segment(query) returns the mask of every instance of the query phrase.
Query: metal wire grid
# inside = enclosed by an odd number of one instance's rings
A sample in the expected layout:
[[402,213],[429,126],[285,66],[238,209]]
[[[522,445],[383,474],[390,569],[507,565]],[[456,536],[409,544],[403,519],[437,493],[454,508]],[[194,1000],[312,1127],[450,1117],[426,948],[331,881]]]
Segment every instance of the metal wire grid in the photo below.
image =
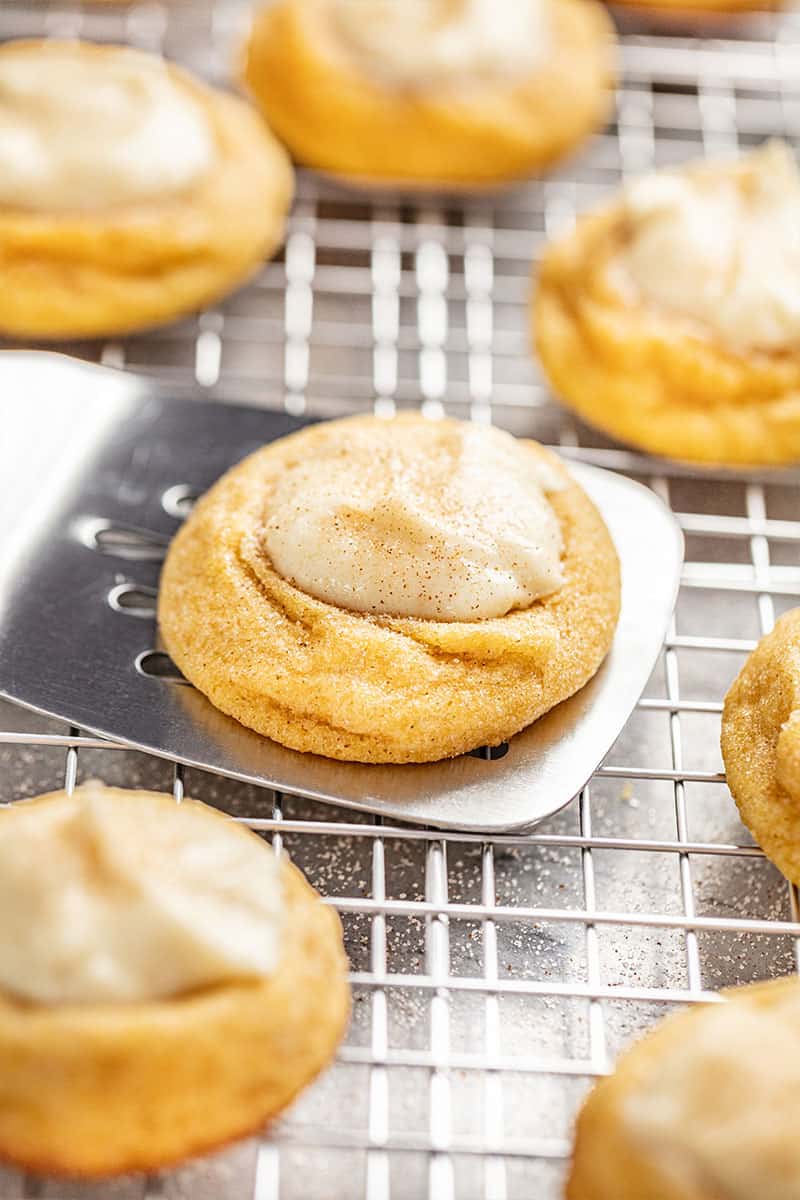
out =
[[[73,347],[79,355],[157,375],[182,391],[327,415],[372,406],[384,412],[411,405],[497,423],[559,445],[566,454],[638,476],[670,503],[687,536],[687,561],[676,615],[648,691],[610,757],[575,804],[529,836],[483,837],[398,826],[173,767],[5,707],[0,742],[7,800],[93,775],[131,786],[171,787],[178,801],[185,790],[226,808],[287,850],[343,917],[355,995],[353,1027],[334,1067],[269,1137],[183,1171],[93,1188],[47,1183],[8,1172],[0,1176],[2,1197],[272,1197],[464,1200],[557,1197],[572,1117],[589,1080],[605,1071],[619,1047],[673,1004],[715,999],[717,987],[796,970],[800,961],[799,899],[747,839],[726,790],[716,745],[722,692],[755,641],[800,594],[798,472],[702,476],[621,450],[571,420],[549,398],[526,351],[529,268],[545,239],[630,174],[691,156],[755,144],[769,134],[800,135],[797,16],[751,21],[725,40],[625,33],[617,124],[558,174],[505,196],[415,201],[400,195],[374,202],[303,174],[284,252],[245,290],[210,312],[150,337]],[[223,78],[247,14],[239,0],[115,7],[7,4],[0,13],[0,36],[48,33],[131,41],[182,59],[211,78]]]

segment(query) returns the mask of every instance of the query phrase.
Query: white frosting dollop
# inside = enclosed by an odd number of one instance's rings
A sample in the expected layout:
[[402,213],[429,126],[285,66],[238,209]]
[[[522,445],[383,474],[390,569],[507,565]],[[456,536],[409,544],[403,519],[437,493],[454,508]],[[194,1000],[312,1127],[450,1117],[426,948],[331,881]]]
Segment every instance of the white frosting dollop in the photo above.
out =
[[36,211],[92,210],[174,196],[186,190],[209,170],[214,158],[213,138],[201,108],[172,79],[167,68],[153,57],[118,47],[102,53],[68,42],[44,45],[13,47],[0,54],[0,205]]
[[800,1145],[795,1134],[795,1119],[800,1083],[800,1059],[795,1051],[800,1033],[800,985],[763,1011],[736,1001],[706,1011],[684,1028],[682,1037],[628,1096],[622,1116],[631,1135],[665,1175],[692,1194],[713,1195],[721,1200],[797,1200],[800,1195]]
[[735,163],[695,172],[662,172],[642,177],[628,186],[623,200],[630,234],[616,267],[621,269],[640,299],[673,314],[693,320],[734,350],[757,349],[776,351],[800,346],[800,174],[789,149],[781,142],[773,142]]
[[562,487],[558,474],[506,432],[456,421],[403,417],[394,419],[366,418],[322,428],[312,456],[288,466],[279,476],[268,502],[262,541],[277,572],[304,591],[337,607],[363,612],[444,621],[471,621],[502,616],[557,590],[562,583],[560,523],[544,492]]
[[283,905],[279,865],[274,855],[243,829],[188,800],[179,806],[147,793],[111,792],[90,782],[70,796],[18,804],[0,812],[0,988],[19,997],[46,1004],[58,1004],[151,1001],[232,979],[269,975],[276,967],[279,955]]
[[550,49],[551,35],[547,0],[332,0],[333,27],[341,43],[367,75],[388,86],[434,88],[484,79],[504,79],[524,76],[537,70]]

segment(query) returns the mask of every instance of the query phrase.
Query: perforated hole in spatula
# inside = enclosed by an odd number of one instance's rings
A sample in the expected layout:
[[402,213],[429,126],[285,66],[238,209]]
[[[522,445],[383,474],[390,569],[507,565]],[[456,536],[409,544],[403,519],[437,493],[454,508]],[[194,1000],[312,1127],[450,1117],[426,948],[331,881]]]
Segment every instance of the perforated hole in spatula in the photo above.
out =
[[162,561],[170,539],[149,530],[100,519],[86,524],[88,544],[102,553],[131,561]]
[[129,582],[124,582],[115,585],[108,594],[108,603],[115,611],[129,615],[149,619],[155,617],[157,601],[157,589]]

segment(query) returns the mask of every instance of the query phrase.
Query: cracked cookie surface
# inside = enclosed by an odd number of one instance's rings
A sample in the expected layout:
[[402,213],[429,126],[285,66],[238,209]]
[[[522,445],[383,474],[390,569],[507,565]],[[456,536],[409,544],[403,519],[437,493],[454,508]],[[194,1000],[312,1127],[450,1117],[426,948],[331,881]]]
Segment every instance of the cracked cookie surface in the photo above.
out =
[[[432,761],[505,740],[580,688],[595,673],[610,647],[619,611],[619,565],[611,538],[597,510],[556,457],[532,441],[516,443],[531,457],[531,470],[545,462],[560,480],[549,498],[561,529],[563,583],[553,594],[499,617],[476,621],[442,621],[359,612],[337,607],[304,592],[277,573],[263,547],[263,529],[269,498],[280,475],[299,459],[313,463],[315,453],[336,431],[346,452],[348,436],[378,418],[358,417],[308,428],[261,449],[233,468],[204,496],[172,542],[162,574],[159,597],[159,621],[166,648],[187,678],[220,709],[254,730],[292,748],[341,759],[370,762]],[[393,420],[416,423],[423,438],[433,426],[423,417],[409,416]]]

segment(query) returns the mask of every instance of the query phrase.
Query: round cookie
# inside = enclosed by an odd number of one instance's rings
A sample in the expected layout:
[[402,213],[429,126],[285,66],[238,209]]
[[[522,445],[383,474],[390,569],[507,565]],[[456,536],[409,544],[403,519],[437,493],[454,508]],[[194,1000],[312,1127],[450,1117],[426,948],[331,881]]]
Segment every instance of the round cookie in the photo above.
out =
[[[378,417],[358,417],[312,426],[263,448],[230,470],[200,501],[171,544],[161,576],[158,615],[164,645],[184,675],[219,708],[256,731],[294,749],[341,759],[368,762],[429,762],[504,741],[588,682],[609,650],[619,611],[619,564],[609,533],[596,509],[557,458],[534,442],[514,443],[530,456],[532,474],[543,462],[558,480],[558,489],[548,496],[563,538],[562,586],[526,607],[486,620],[433,620],[358,612],[327,603],[293,585],[276,571],[263,546],[265,513],[280,476],[298,462],[312,464],[336,437],[344,457],[351,439],[388,426]],[[411,414],[393,419],[392,426],[406,437],[445,437],[467,427],[458,422],[433,422]]]
[[[679,294],[672,309],[648,302],[633,289],[620,265],[643,224],[630,215],[624,194],[608,206],[579,218],[573,231],[545,249],[531,309],[535,347],[556,396],[583,419],[611,436],[655,454],[701,463],[782,465],[800,459],[800,352],[791,340],[786,346],[736,346],[700,321],[682,314]],[[766,179],[781,151],[771,146],[734,165],[701,165],[635,182],[646,187],[663,177],[704,187],[726,179],[746,191]],[[712,280],[710,271],[697,282],[676,275],[676,288],[690,308]],[[737,316],[736,299],[721,295],[715,309],[720,318]],[[712,224],[697,235],[697,263],[716,235]],[[652,270],[663,276],[674,257],[667,243]],[[769,301],[747,300],[756,315],[770,311]],[[743,305],[739,307],[739,324],[748,325]],[[724,210],[717,226],[724,230],[728,215]],[[764,263],[764,276],[768,280],[773,270]],[[641,222],[653,221],[652,211]]]
[[[80,127],[82,106],[106,127],[119,107],[126,123],[136,111],[136,84],[171,84],[182,105],[181,118],[194,113],[208,140],[210,160],[183,188],[173,186],[163,195],[142,192],[141,179],[152,166],[153,139],[145,129],[131,131],[121,124],[120,134],[136,139],[136,156],[120,154],[119,176],[129,180],[136,199],[99,204],[91,137],[79,145],[75,160],[65,166],[62,179],[69,190],[65,204],[52,208],[36,194],[36,205],[2,200],[4,184],[0,178],[0,252],[3,286],[0,290],[0,333],[20,338],[55,339],[114,335],[162,324],[214,301],[245,281],[280,243],[294,183],[288,157],[249,106],[235,96],[207,87],[180,69],[132,48],[50,40],[5,43],[0,49],[0,74],[19,71],[23,59],[31,60],[36,79],[54,82],[58,71],[80,76],[82,90],[43,110],[43,96],[29,95],[26,82],[15,77],[16,98],[6,99],[9,123],[17,127],[16,104],[22,106],[33,130],[42,119]],[[109,78],[118,67],[126,78],[102,109],[91,107],[113,87]],[[46,137],[36,150],[48,170],[47,156],[55,153],[60,137]],[[180,153],[189,153],[193,138],[173,132]],[[27,162],[20,169],[27,190],[35,186]],[[162,165],[167,177],[176,170],[175,157]],[[85,179],[81,174],[80,158],[85,158]]]
[[724,1200],[790,1200],[796,1193],[800,1162],[794,1119],[800,1082],[800,983],[795,977],[727,990],[725,1003],[697,1006],[666,1019],[621,1057],[613,1074],[596,1085],[579,1114],[571,1169],[566,1188],[566,1200]]
[[[482,75],[467,71],[463,78],[434,71],[423,81],[385,80],[374,72],[375,55],[353,56],[337,30],[337,11],[354,0],[281,0],[263,7],[256,16],[246,50],[244,79],[268,122],[299,162],[365,184],[395,184],[446,188],[494,185],[525,176],[557,160],[604,123],[611,109],[614,69],[612,24],[601,5],[592,0],[543,0],[551,45],[535,68],[519,74],[498,67]],[[408,47],[408,59],[465,9],[465,0],[441,6],[440,26],[428,15],[431,25],[419,29]],[[381,14],[360,8],[356,20],[375,22]],[[404,15],[413,33],[414,5],[405,8]],[[499,6],[491,12],[494,23],[504,19]]]
[[781,616],[772,632],[761,640],[744,665],[725,698],[722,719],[721,743],[729,787],[743,820],[764,852],[792,882],[800,884],[800,607]]
[[[134,1171],[152,1171],[252,1133],[277,1114],[328,1063],[344,1031],[349,1009],[349,992],[338,917],[319,898],[297,869],[284,859],[280,870],[285,911],[278,968],[268,976],[223,982],[159,1000],[118,1003],[40,1004],[0,991],[0,1158],[34,1172],[92,1177]],[[158,821],[163,809],[176,803],[169,795],[101,788],[102,803],[137,807],[137,829],[146,845],[147,821]],[[16,812],[63,802],[64,793],[51,793],[0,811],[0,836],[12,837]],[[219,828],[221,837],[257,837],[215,811],[189,799],[181,803]],[[273,852],[262,842],[265,857]]]

